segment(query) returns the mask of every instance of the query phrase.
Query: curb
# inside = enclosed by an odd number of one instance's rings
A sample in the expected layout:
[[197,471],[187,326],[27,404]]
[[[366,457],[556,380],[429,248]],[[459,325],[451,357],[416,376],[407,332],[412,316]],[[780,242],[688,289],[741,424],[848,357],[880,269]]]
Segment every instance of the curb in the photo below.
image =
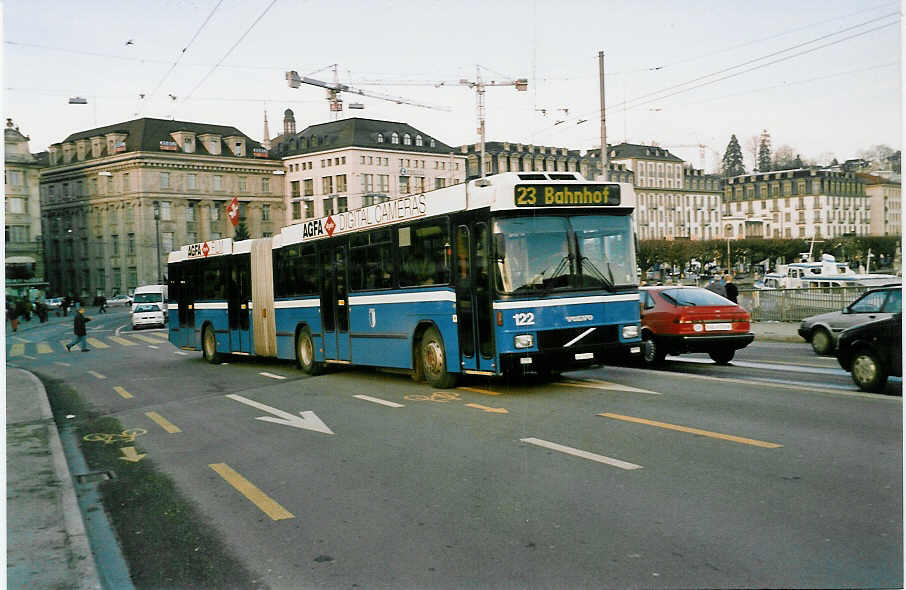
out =
[[72,477],[65,455],[43,383],[31,372],[20,368],[34,383],[39,397],[42,419],[50,420],[47,426],[50,449],[52,454],[55,474],[61,483],[62,491],[62,504],[65,530],[72,554],[72,568],[79,588],[94,590],[100,590],[101,586],[94,556],[91,550],[81,512],[79,508]]

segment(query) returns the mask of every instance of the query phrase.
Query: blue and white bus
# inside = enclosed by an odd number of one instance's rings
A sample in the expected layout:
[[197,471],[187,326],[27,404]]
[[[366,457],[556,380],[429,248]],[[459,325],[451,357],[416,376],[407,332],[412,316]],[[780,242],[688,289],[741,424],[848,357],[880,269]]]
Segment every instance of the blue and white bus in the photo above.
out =
[[295,360],[305,373],[316,374],[329,364],[363,365],[407,370],[436,387],[451,387],[461,373],[492,376],[530,372],[543,374],[598,364],[612,356],[637,355],[641,349],[638,282],[631,215],[636,202],[630,184],[589,182],[576,173],[504,173],[421,194],[410,195],[286,227],[275,237],[237,242],[227,239],[189,245],[169,255],[169,340],[181,348],[199,350],[212,363],[221,354],[248,354]]

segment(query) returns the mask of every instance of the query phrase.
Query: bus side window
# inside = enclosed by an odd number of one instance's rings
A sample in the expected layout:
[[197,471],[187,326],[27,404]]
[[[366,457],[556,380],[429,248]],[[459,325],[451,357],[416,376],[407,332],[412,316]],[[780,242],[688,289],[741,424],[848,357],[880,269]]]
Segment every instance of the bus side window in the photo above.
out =
[[449,233],[446,221],[439,221],[405,228],[410,230],[411,245],[404,246],[404,240],[400,241],[400,285],[404,286],[445,284],[449,283],[449,269],[446,263],[446,253],[449,246]]

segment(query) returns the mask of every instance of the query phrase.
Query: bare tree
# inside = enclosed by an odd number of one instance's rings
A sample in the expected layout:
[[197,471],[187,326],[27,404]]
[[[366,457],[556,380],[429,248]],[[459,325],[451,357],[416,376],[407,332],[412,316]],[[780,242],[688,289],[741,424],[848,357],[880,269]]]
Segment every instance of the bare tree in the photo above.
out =
[[774,170],[786,170],[794,168],[794,162],[796,158],[796,154],[794,150],[791,146],[785,144],[778,147],[774,151]]
[[749,137],[745,141],[746,154],[751,156],[751,168],[753,171],[758,169],[758,150],[760,143],[760,135],[754,135]]

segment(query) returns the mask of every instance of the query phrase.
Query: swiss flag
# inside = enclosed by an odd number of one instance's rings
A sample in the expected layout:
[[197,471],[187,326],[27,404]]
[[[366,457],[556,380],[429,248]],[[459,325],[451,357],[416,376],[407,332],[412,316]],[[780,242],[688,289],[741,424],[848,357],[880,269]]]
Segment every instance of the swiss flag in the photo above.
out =
[[239,206],[238,197],[234,197],[234,198],[230,203],[227,208],[227,215],[232,225],[235,227],[238,225],[239,219]]

